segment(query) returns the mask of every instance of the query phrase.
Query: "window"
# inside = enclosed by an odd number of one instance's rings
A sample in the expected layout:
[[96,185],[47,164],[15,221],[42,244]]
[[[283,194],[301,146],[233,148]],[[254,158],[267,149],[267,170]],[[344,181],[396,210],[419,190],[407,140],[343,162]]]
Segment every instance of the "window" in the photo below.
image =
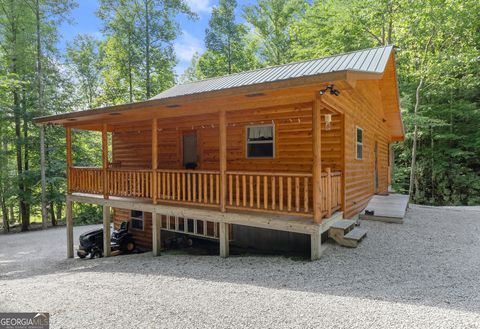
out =
[[132,210],[131,211],[131,225],[132,229],[141,230],[143,231],[144,229],[144,218],[143,213],[142,211]]
[[274,158],[274,125],[259,125],[257,126],[251,126],[247,127],[247,158]]
[[358,160],[362,160],[363,158],[363,129],[359,127],[357,127],[356,130],[356,159]]

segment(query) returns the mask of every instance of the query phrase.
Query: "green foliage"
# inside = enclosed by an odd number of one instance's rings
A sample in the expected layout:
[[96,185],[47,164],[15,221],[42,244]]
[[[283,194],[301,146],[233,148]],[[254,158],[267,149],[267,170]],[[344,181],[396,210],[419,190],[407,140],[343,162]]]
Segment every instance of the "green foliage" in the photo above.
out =
[[292,46],[292,37],[291,28],[293,24],[303,13],[305,2],[300,0],[259,0],[256,5],[246,6],[244,9],[244,16],[247,22],[251,24],[254,28],[255,35],[258,39],[262,62],[268,65],[277,65],[287,63],[292,61],[294,57]]
[[207,78],[225,75],[245,71],[255,68],[258,64],[247,37],[247,31],[245,26],[236,22],[235,11],[237,4],[235,0],[220,0],[219,6],[214,8],[211,17],[209,21],[209,25],[205,32],[205,40],[206,52],[200,56],[196,64],[198,68],[198,78]]

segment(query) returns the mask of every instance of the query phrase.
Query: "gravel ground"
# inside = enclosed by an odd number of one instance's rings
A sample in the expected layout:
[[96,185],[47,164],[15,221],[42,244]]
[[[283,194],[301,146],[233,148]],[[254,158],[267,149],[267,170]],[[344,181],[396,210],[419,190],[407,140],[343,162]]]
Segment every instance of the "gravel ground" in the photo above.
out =
[[[91,260],[65,259],[65,228],[0,236],[0,311],[50,311],[52,328],[271,328],[480,328],[480,215],[477,209],[445,209],[411,206],[403,225],[364,221],[360,224],[369,231],[368,236],[357,249],[348,249],[329,243],[321,260],[316,262],[275,256],[236,256],[225,259],[214,256],[192,256],[177,251],[164,253],[161,257],[153,258],[149,253]],[[79,227],[74,230],[76,242],[79,234],[91,227]]]

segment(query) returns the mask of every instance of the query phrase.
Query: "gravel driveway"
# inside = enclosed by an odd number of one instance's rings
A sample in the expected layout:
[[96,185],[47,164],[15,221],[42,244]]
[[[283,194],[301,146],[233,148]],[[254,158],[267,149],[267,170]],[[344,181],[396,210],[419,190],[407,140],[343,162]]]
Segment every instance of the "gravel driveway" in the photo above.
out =
[[[364,221],[361,226],[369,230],[368,236],[357,249],[347,249],[330,243],[321,260],[313,262],[276,256],[235,256],[225,259],[214,256],[195,256],[169,251],[156,259],[149,253],[91,260],[65,259],[65,228],[0,236],[0,311],[50,311],[52,328],[350,328],[480,328],[480,211],[472,209],[446,209],[412,206],[403,225]],[[75,231],[75,242],[80,234],[91,227],[77,227]]]

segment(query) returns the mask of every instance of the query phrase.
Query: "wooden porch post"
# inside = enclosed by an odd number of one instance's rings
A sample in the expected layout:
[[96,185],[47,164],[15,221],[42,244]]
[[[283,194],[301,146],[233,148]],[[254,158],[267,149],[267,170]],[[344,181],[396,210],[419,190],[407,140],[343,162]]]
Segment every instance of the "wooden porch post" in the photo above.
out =
[[312,173],[313,183],[313,219],[314,223],[320,223],[322,218],[322,201],[321,178],[321,108],[322,110],[321,104],[320,95],[315,95],[314,103],[312,110],[312,129],[313,161]]
[[71,194],[72,192],[71,186],[71,182],[72,176],[71,178],[72,158],[71,132],[71,128],[67,127],[66,130],[66,154],[67,174],[67,194]]
[[103,207],[103,228],[104,238],[103,236],[104,244],[103,248],[104,250],[104,256],[107,257],[111,256],[111,248],[110,227],[110,207],[105,205]]
[[107,125],[108,124],[104,123],[102,129],[102,154],[103,182],[103,190],[104,198],[107,199],[109,198],[109,191],[108,170],[108,144]]
[[69,258],[73,258],[74,256],[73,233],[73,202],[69,200],[67,195],[66,208],[66,222],[67,244],[67,257]]
[[155,211],[153,211],[152,214],[152,250],[153,256],[159,256],[161,251],[161,215],[159,214]]
[[228,257],[229,255],[229,224],[220,221],[219,226],[219,234],[220,252],[220,256],[223,257]]
[[219,163],[220,175],[220,210],[224,213],[226,210],[226,201],[227,181],[226,177],[227,157],[227,146],[226,119],[226,115],[224,110],[219,112],[219,157],[220,165]]
[[47,204],[46,197],[46,184],[45,151],[45,126],[40,124],[40,158],[41,180],[41,207],[42,221],[42,225],[43,229],[47,229],[47,213],[46,202]]
[[152,161],[151,159],[152,165],[152,199],[154,204],[157,204],[157,199],[158,189],[157,180],[158,158],[158,125],[157,121],[158,122],[156,118],[153,118],[152,121]]

